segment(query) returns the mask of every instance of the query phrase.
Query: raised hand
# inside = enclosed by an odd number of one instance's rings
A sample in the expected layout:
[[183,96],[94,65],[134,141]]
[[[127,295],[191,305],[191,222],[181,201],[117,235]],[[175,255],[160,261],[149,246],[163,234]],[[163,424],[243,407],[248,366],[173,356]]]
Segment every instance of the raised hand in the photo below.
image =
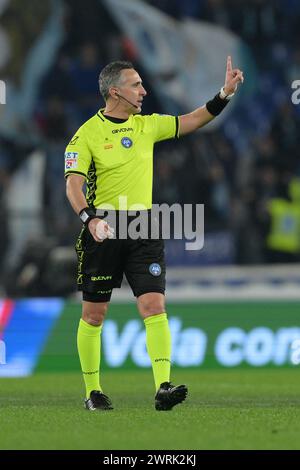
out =
[[227,59],[226,73],[225,77],[224,92],[225,92],[227,96],[235,92],[239,83],[243,83],[244,80],[243,73],[240,69],[233,69],[232,66],[231,56],[228,56]]

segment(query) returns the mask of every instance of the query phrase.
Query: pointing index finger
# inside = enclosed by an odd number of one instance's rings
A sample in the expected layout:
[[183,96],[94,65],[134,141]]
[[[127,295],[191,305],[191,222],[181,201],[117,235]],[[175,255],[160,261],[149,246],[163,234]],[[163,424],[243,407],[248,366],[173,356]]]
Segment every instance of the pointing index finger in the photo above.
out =
[[232,69],[232,67],[231,56],[227,56],[227,71],[231,71]]

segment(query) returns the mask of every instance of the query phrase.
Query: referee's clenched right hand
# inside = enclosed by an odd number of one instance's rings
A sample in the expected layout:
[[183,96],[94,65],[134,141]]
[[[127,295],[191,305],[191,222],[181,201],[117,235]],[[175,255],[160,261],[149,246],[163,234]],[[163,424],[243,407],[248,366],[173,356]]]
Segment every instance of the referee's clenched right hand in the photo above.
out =
[[98,218],[94,218],[88,223],[88,227],[91,234],[96,242],[103,242],[106,238],[110,239],[114,237],[114,229],[110,227],[106,221]]

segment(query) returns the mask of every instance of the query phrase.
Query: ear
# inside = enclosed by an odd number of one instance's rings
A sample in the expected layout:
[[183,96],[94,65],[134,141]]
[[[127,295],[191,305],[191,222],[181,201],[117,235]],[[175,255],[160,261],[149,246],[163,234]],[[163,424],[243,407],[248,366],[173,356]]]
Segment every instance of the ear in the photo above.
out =
[[112,97],[114,99],[118,99],[118,91],[119,91],[117,87],[114,86],[109,88],[109,93],[110,97]]

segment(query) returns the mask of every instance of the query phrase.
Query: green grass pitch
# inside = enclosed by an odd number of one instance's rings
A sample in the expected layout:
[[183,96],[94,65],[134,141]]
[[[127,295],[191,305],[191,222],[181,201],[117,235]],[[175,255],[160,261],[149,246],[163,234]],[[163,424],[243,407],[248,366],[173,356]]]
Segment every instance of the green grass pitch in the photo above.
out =
[[174,384],[187,383],[190,393],[187,401],[168,412],[158,412],[154,410],[152,375],[150,371],[142,372],[104,372],[102,379],[104,390],[112,399],[115,409],[107,412],[89,412],[83,409],[83,390],[81,374],[39,374],[25,379],[0,379],[0,449],[65,449],[126,450],[215,449],[300,449],[300,375],[298,369],[288,370],[248,370],[199,370],[173,371]]

